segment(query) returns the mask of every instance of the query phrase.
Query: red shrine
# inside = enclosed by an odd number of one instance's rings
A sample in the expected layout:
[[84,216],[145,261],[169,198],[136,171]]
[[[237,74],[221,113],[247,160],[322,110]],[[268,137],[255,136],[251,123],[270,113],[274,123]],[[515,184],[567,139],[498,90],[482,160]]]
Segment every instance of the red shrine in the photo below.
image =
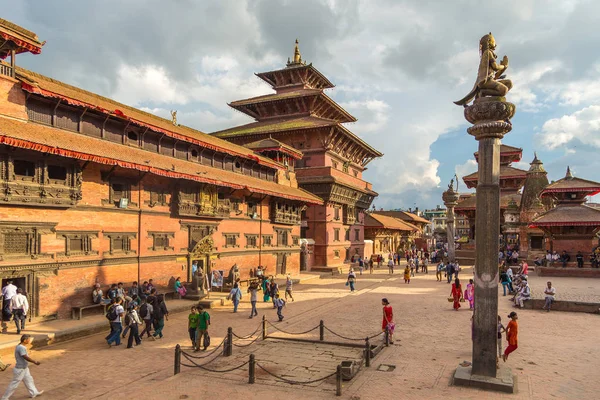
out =
[[341,124],[357,120],[325,94],[324,90],[335,86],[311,64],[307,64],[303,61],[296,41],[293,61],[288,60],[286,68],[256,74],[274,89],[276,93],[233,102],[229,105],[253,118],[256,122],[213,133],[217,137],[239,144],[254,147],[256,142],[267,138],[282,147],[294,149],[302,154],[302,158],[289,157],[286,161],[290,174],[295,173],[299,186],[323,199],[325,205],[309,205],[302,215],[302,237],[310,240],[303,254],[310,256],[304,258],[301,268],[316,267],[336,267],[358,255],[364,256],[364,214],[377,194],[373,191],[370,183],[363,180],[362,175],[368,162],[383,155]]

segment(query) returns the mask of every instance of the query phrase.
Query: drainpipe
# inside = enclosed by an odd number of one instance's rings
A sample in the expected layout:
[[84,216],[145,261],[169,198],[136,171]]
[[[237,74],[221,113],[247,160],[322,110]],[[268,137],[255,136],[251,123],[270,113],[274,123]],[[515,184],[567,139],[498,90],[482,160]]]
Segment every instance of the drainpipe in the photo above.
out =
[[137,281],[139,286],[141,278],[141,250],[142,234],[141,230],[142,210],[142,203],[141,196],[142,188],[141,183],[146,173],[142,174],[141,172],[138,172],[138,175],[141,175],[138,181],[138,233],[137,266]]

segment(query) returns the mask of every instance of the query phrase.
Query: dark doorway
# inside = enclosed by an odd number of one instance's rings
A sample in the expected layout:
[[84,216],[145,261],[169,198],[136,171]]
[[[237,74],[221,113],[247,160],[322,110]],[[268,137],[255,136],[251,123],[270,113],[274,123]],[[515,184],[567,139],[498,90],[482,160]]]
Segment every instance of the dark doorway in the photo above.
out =
[[306,248],[303,248],[300,253],[300,270],[302,271],[306,271],[307,269],[307,256],[306,252],[307,252]]
[[287,254],[283,253],[278,253],[277,256],[276,274],[279,275],[285,275],[286,273],[286,266]]
[[[10,278],[6,278],[2,279],[2,288],[7,285],[9,281],[12,281],[12,284],[19,288],[23,290],[23,294],[27,295],[30,305],[30,310],[32,305],[31,296],[28,292],[27,281],[26,277],[12,277]],[[8,302],[2,298],[2,305],[3,309],[2,316],[2,320],[6,321],[10,320],[10,316],[8,312]],[[28,317],[31,318],[31,313],[29,313]]]

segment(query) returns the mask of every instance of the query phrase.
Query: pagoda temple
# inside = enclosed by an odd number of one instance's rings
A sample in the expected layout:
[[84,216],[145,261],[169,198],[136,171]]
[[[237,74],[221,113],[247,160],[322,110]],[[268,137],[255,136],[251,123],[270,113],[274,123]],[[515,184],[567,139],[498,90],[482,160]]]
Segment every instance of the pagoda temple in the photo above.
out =
[[556,203],[556,207],[540,215],[532,221],[530,225],[543,231],[549,239],[549,250],[556,251],[560,254],[565,250],[571,257],[571,265],[575,265],[575,256],[580,250],[585,257],[586,263],[590,253],[598,244],[598,239],[596,235],[600,230],[600,210],[584,204],[587,196],[592,196],[600,192],[600,183],[579,178],[573,176],[568,166],[566,176],[543,189],[541,196],[550,198]]
[[[502,144],[500,147],[500,196],[501,218],[501,227],[505,223],[504,213],[512,201],[518,206],[521,200],[520,189],[524,186],[528,172],[511,166],[511,163],[520,161],[522,157],[522,149]],[[472,195],[461,199],[455,209],[456,213],[464,216],[468,219],[470,228],[469,238],[474,241],[475,237],[476,195]],[[478,172],[475,172],[462,178],[468,188],[473,189],[477,187],[478,179]],[[518,243],[518,236],[513,232],[505,232],[501,229],[504,235],[504,240],[507,245],[514,245]],[[478,151],[473,155],[478,162]]]
[[299,187],[323,199],[324,205],[311,205],[302,213],[302,237],[311,240],[313,247],[304,253],[313,258],[307,263],[316,267],[335,268],[356,255],[364,256],[364,214],[377,194],[370,183],[363,180],[362,175],[368,163],[381,154],[341,124],[349,122],[356,122],[355,118],[324,93],[335,86],[310,63],[303,60],[296,40],[293,59],[288,61],[285,68],[256,74],[273,88],[275,93],[232,102],[231,107],[255,119],[252,123],[213,133],[217,137],[241,145],[249,146],[266,138],[274,139],[302,153],[302,158],[289,163],[288,168],[294,171]]

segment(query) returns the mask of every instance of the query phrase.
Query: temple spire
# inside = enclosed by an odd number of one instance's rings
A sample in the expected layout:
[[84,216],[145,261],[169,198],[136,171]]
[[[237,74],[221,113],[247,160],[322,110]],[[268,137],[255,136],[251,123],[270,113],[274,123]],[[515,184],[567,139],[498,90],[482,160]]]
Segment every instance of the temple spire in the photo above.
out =
[[570,166],[567,166],[567,169],[565,179],[573,179],[573,176],[570,169]]
[[295,41],[295,45],[293,59],[290,63],[289,57],[288,60],[287,66],[304,65],[299,48],[299,42],[297,38]]

